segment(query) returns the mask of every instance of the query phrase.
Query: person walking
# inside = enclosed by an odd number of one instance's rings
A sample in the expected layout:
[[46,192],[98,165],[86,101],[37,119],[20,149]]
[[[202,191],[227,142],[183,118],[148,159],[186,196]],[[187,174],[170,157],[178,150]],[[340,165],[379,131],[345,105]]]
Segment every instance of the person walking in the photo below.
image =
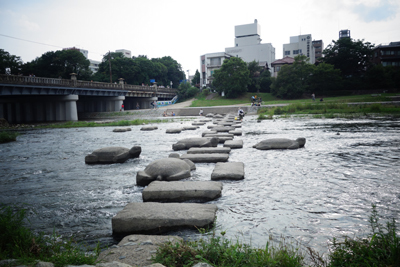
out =
[[312,101],[316,102],[315,101],[315,94],[313,92],[311,96],[312,96]]

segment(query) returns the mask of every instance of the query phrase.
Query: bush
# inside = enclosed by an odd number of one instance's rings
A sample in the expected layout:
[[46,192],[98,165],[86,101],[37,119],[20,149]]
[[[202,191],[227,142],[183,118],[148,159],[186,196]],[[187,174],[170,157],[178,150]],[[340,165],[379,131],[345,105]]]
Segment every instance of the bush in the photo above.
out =
[[9,142],[16,141],[17,136],[19,136],[19,133],[5,131],[1,131],[3,132],[0,132],[0,143],[4,143]]
[[27,264],[31,264],[39,260],[53,263],[57,266],[72,265],[95,265],[100,250],[98,245],[93,254],[89,255],[78,245],[71,239],[62,241],[61,237],[54,232],[51,236],[45,236],[44,233],[35,234],[30,229],[25,226],[26,220],[26,210],[20,207],[0,206],[0,260],[9,259],[17,259],[20,263]]

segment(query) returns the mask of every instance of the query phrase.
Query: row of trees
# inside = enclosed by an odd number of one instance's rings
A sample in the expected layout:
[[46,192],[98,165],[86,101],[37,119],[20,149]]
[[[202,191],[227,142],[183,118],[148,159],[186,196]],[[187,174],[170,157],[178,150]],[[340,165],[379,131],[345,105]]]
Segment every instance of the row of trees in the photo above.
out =
[[120,78],[124,78],[128,84],[149,84],[151,79],[155,80],[157,84],[166,86],[171,85],[176,89],[181,80],[185,79],[185,74],[180,64],[175,60],[169,56],[158,58],[149,59],[143,55],[131,58],[127,58],[121,53],[108,53],[103,57],[103,61],[99,65],[99,71],[93,74],[89,68],[90,63],[81,52],[74,50],[66,50],[52,51],[45,53],[31,62],[23,63],[19,57],[10,54],[2,49],[0,49],[0,69],[1,73],[21,74],[26,76],[30,75],[34,75],[38,77],[61,78],[66,79],[70,78],[70,73],[76,73],[79,80],[90,80],[102,82],[116,82]]
[[301,97],[305,94],[309,94],[314,93],[318,95],[335,94],[345,94],[353,91],[360,90],[400,88],[400,68],[390,66],[384,67],[380,65],[373,65],[371,60],[374,46],[367,42],[345,38],[334,41],[323,52],[324,57],[318,59],[317,64],[310,64],[307,57],[303,55],[295,57],[294,65],[286,65],[282,67],[277,78],[271,78],[269,71],[260,68],[256,62],[252,62],[247,64],[239,58],[232,58],[225,60],[221,68],[214,73],[213,87],[219,92],[224,92],[228,98],[234,98],[248,91],[253,92],[269,92],[281,98],[291,99]]

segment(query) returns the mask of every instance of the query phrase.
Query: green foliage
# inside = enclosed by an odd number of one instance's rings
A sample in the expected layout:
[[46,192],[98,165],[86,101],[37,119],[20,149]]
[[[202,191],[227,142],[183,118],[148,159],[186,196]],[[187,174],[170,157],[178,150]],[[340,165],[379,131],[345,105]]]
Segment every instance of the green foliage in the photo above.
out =
[[220,93],[224,92],[227,98],[234,98],[243,94],[247,91],[247,87],[250,81],[249,76],[249,71],[246,63],[241,59],[236,57],[232,57],[225,60],[223,63],[221,68],[215,71],[214,75],[213,86],[215,87],[216,91]]
[[172,267],[191,266],[199,262],[204,262],[216,267],[231,266],[247,266],[251,267],[264,266],[274,266],[278,267],[293,266],[302,266],[304,257],[298,249],[287,243],[283,240],[277,245],[273,246],[269,241],[265,248],[253,248],[249,245],[239,242],[239,240],[233,241],[224,238],[225,232],[221,232],[221,236],[216,236],[215,230],[207,239],[202,239],[195,241],[185,241],[173,243],[165,243],[160,246],[152,260],[163,265]]
[[308,63],[308,59],[305,55],[296,56],[293,65],[286,65],[282,67],[277,78],[274,81],[271,86],[271,93],[276,96],[280,98],[291,99],[299,98],[307,91],[309,87],[309,83],[313,68],[313,65]]
[[19,73],[22,63],[20,57],[13,55],[12,55],[8,52],[2,49],[0,49],[0,74],[6,74],[6,70],[9,69],[10,73],[8,74],[16,75]]
[[180,102],[194,97],[198,92],[199,94],[199,89],[196,87],[191,86],[191,84],[186,82],[182,82],[179,86],[177,95]]
[[150,60],[145,56],[140,56],[131,58],[127,58],[121,53],[116,53],[112,52],[106,54],[103,59],[102,63],[100,63],[98,72],[94,75],[93,79],[102,82],[110,82],[110,60],[111,64],[112,82],[116,82],[119,78],[123,78],[127,84],[146,85],[150,85],[150,79],[155,79],[157,85],[170,86],[170,82],[173,81],[173,88],[177,88],[179,84],[179,81],[183,79],[184,74],[179,63],[170,57],[154,58]]
[[320,58],[323,62],[333,65],[335,69],[339,69],[344,77],[359,76],[366,72],[365,71],[370,65],[372,53],[372,48],[375,46],[368,42],[364,43],[364,40],[356,40],[349,38],[342,38],[328,45],[326,49],[324,49],[323,53],[324,57]]
[[370,216],[369,221],[372,232],[365,238],[357,238],[345,237],[344,241],[340,242],[334,238],[331,246],[332,252],[329,256],[330,262],[328,266],[400,266],[400,238],[397,233],[396,223],[394,219],[390,220],[383,226],[379,221],[379,216],[375,204],[372,207],[372,213]]
[[192,80],[191,81],[192,85],[194,85],[199,88],[200,88],[200,74],[198,70],[196,68],[196,72]]
[[25,226],[26,216],[26,210],[20,207],[0,206],[0,260],[7,259],[16,259],[23,264],[33,264],[37,261],[53,262],[55,266],[76,265],[95,265],[100,251],[98,245],[93,253],[89,253],[80,246],[75,243],[72,239],[64,240],[54,232],[51,236],[47,236],[43,233],[35,234],[30,229]]
[[4,131],[0,132],[0,143],[5,143],[9,142],[16,141],[17,136],[19,136],[19,133],[13,132]]
[[22,65],[22,73],[27,76],[33,74],[38,77],[42,77],[70,79],[70,73],[76,73],[79,80],[88,80],[91,76],[91,72],[89,68],[90,62],[85,57],[82,53],[77,50],[59,50],[57,51],[52,51],[44,53],[42,56],[26,64]]
[[310,85],[308,91],[317,95],[324,95],[328,91],[334,91],[340,89],[342,86],[342,80],[339,69],[334,69],[333,65],[325,63],[321,63],[316,66],[312,66],[312,74],[309,79],[309,83]]

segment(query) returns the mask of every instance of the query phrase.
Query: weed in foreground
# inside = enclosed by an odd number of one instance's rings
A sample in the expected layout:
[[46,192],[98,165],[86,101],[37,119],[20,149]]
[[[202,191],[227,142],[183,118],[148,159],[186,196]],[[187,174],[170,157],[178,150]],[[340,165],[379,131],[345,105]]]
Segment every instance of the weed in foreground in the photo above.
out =
[[300,251],[289,244],[282,242],[277,246],[273,246],[269,241],[264,248],[253,248],[249,245],[243,243],[238,240],[234,241],[224,238],[225,232],[221,232],[221,236],[217,236],[215,231],[210,235],[206,239],[202,238],[196,241],[183,241],[175,243],[165,243],[160,246],[155,256],[153,256],[153,262],[161,263],[166,266],[177,267],[192,266],[199,262],[204,262],[216,267],[245,266],[253,267],[260,266],[302,266],[304,258]]
[[16,206],[12,207],[8,206],[0,206],[0,260],[9,259],[17,259],[20,264],[30,265],[38,261],[52,262],[55,266],[76,265],[95,265],[100,251],[98,244],[93,253],[88,253],[85,248],[77,244],[71,239],[65,240],[54,232],[51,236],[47,236],[42,233],[37,234],[33,232],[25,226],[26,222],[26,210]]
[[2,143],[13,142],[11,141],[16,141],[17,136],[19,136],[19,133],[13,132],[3,131],[1,132],[0,133],[0,144]]

